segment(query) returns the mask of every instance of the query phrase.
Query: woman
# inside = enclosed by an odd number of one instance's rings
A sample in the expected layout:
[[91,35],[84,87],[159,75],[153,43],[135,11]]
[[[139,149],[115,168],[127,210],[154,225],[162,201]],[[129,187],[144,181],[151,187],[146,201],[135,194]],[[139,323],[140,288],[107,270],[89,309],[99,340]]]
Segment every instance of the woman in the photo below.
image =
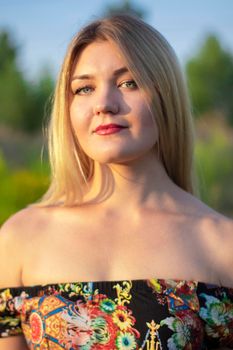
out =
[[195,197],[195,180],[193,169],[193,127],[185,84],[174,52],[162,35],[143,21],[128,15],[118,15],[93,22],[84,28],[75,36],[68,49],[56,87],[53,112],[49,128],[49,145],[52,170],[51,186],[41,202],[22,210],[8,220],[2,228],[0,237],[1,295],[1,331],[0,350],[12,348],[17,350],[26,348],[25,338],[29,349],[180,349],[233,348],[232,326],[233,312],[232,234],[233,230],[232,221],[208,207]]

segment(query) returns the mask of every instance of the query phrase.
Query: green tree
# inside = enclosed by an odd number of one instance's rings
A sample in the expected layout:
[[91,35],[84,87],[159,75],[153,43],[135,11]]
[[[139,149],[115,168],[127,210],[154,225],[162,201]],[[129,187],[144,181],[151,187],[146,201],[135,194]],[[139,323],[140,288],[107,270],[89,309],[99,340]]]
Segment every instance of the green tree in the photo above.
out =
[[124,0],[120,3],[117,4],[119,5],[109,5],[106,10],[104,14],[107,15],[125,13],[127,13],[135,15],[141,18],[144,18],[146,14],[146,12],[144,9],[134,6],[130,0]]
[[217,110],[223,112],[227,117],[230,124],[233,125],[233,58],[232,54],[224,49],[217,37],[213,35],[209,35],[206,39],[203,45],[195,57],[186,63],[186,70],[193,107],[195,116],[198,116],[203,113],[213,110]]
[[218,115],[209,114],[195,122],[199,136],[196,144],[195,153],[198,174],[199,176],[199,183],[201,198],[203,201],[220,212],[231,217],[233,216],[233,185],[232,181],[233,169],[233,131],[226,123],[225,119]]
[[3,30],[0,34],[0,44],[1,42],[0,49],[0,71],[4,70],[8,66],[13,64],[14,66],[16,60],[18,48],[13,41],[11,37],[10,39],[10,35],[8,32],[4,31]]
[[54,81],[52,76],[48,67],[45,66],[41,71],[38,77],[38,81],[34,83],[30,83],[30,89],[28,89],[28,96],[27,111],[25,115],[24,130],[33,132],[41,129],[43,124],[44,124],[45,120],[50,114],[51,101],[54,88]]
[[18,128],[22,125],[26,110],[27,84],[23,77],[23,76],[18,67],[17,61],[17,57],[19,48],[15,43],[13,39],[9,33],[5,31],[0,32],[0,102],[0,119],[1,123],[4,123]]
[[4,31],[0,33],[0,123],[5,124],[16,129],[20,129],[29,132],[34,132],[41,130],[43,119],[48,113],[48,104],[54,88],[54,81],[52,75],[47,67],[44,67],[41,71],[37,79],[33,81],[28,81],[23,75],[18,66],[17,57],[19,52],[19,48],[16,44],[9,32]]

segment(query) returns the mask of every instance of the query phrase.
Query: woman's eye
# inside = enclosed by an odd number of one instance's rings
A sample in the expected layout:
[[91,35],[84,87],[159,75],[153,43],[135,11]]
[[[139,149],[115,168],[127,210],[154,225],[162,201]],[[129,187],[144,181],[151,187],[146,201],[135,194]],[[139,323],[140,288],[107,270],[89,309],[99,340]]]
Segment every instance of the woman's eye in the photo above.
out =
[[121,84],[121,86],[124,86],[128,88],[133,89],[137,87],[137,85],[135,81],[133,80],[128,80],[130,81],[126,81]]
[[83,86],[85,87],[81,87],[75,90],[74,94],[81,95],[85,95],[90,93],[93,89],[92,87],[88,86]]

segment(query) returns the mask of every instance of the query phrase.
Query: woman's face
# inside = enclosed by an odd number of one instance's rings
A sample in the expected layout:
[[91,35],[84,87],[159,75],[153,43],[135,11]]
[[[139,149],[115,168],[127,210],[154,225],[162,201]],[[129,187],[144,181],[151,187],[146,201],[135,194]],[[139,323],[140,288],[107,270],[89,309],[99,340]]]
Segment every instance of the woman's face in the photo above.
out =
[[70,115],[73,128],[80,145],[85,153],[92,159],[102,163],[124,163],[138,159],[150,153],[158,138],[158,132],[147,105],[143,91],[139,89],[133,79],[132,75],[126,67],[126,63],[121,53],[115,45],[108,41],[95,41],[87,46],[81,53],[74,67],[71,82],[70,107]]

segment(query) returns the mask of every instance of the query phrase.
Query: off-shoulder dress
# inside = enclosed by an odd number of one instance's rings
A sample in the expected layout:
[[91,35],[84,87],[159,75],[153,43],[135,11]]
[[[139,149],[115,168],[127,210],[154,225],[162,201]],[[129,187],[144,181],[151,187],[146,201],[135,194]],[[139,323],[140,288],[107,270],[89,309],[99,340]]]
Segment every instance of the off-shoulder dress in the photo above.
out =
[[62,349],[72,350],[77,349],[86,350],[93,349],[97,350],[108,349],[132,350],[189,349],[212,349],[224,347],[233,348],[233,288],[223,287],[202,282],[173,279],[151,279],[63,283],[17,287],[12,287],[0,289],[0,338],[24,334],[29,349],[51,349],[55,350]]

